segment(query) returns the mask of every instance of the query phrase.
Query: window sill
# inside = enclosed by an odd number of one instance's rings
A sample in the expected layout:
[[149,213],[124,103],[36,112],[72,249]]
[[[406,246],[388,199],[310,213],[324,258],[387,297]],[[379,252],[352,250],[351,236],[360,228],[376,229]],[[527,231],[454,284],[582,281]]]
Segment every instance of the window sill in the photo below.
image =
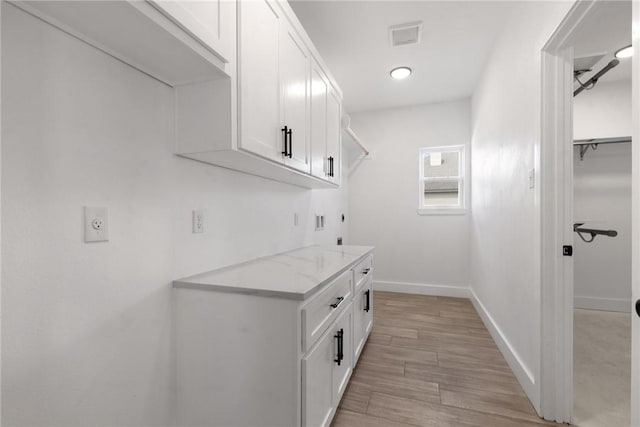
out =
[[468,209],[462,208],[419,208],[416,212],[420,215],[465,215],[468,213]]

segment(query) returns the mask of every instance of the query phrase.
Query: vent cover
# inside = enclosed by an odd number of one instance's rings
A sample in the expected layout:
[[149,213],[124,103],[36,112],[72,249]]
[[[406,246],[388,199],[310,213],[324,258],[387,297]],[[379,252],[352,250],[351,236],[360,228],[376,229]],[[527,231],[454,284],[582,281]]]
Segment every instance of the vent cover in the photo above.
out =
[[422,29],[422,22],[411,22],[392,26],[389,28],[390,42],[392,47],[403,46],[421,43]]

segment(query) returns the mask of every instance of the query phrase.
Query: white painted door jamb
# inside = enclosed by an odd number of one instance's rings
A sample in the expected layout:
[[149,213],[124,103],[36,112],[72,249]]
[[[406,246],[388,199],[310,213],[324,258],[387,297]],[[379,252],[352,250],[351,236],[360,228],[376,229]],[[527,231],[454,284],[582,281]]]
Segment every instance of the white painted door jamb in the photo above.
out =
[[632,7],[632,42],[633,46],[632,73],[632,203],[632,325],[631,408],[631,426],[640,426],[640,375],[640,313],[636,314],[635,303],[640,297],[640,149],[638,149],[638,141],[640,141],[640,5],[639,1],[634,1]]
[[573,257],[563,256],[563,245],[573,245],[573,156],[572,133],[573,51],[568,41],[578,25],[598,1],[592,2],[578,0],[542,50],[542,106],[541,179],[541,306],[540,414],[543,418],[560,422],[571,422],[573,407]]

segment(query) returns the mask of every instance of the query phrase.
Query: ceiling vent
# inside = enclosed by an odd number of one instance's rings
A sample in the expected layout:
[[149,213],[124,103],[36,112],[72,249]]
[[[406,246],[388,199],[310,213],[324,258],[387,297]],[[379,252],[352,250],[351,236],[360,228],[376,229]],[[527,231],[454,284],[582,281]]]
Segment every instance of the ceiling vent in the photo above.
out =
[[422,22],[412,22],[410,23],[396,25],[389,27],[390,42],[392,47],[403,46],[421,43],[422,29]]

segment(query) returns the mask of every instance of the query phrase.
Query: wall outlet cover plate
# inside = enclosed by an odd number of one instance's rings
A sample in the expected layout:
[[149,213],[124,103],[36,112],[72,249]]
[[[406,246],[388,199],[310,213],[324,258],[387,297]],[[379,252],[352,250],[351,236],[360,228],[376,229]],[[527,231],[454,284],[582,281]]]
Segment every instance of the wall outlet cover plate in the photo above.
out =
[[204,213],[201,209],[197,209],[192,211],[192,233],[203,233],[204,231]]
[[109,237],[108,208],[106,207],[102,207],[84,206],[84,243],[108,241]]

